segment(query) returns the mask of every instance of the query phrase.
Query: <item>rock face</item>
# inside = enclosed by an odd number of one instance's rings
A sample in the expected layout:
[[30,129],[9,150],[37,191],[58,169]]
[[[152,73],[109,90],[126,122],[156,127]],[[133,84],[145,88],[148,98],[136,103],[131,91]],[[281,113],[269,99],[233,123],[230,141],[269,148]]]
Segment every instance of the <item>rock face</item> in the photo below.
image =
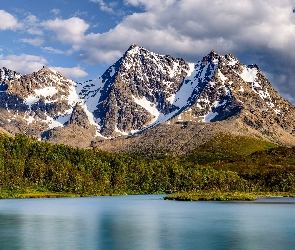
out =
[[[189,63],[181,59],[165,55],[156,54],[133,44],[120,59],[115,63],[98,79],[80,84],[67,79],[57,72],[45,67],[33,74],[23,75],[5,68],[0,69],[0,126],[11,133],[22,133],[56,143],[66,143],[77,146],[89,147],[91,140],[93,145],[106,149],[112,148],[111,144],[116,140],[116,150],[145,147],[147,143],[161,145],[160,141],[164,142],[163,147],[181,148],[186,151],[199,144],[220,131],[258,137],[278,143],[295,146],[295,108],[280,96],[263,74],[257,65],[246,66],[231,54],[222,56],[212,51],[197,63]],[[129,135],[130,139],[102,140],[118,137],[123,138]],[[72,138],[71,142],[67,142],[68,137]]]
[[80,127],[87,129],[89,129],[91,126],[90,121],[89,123],[88,117],[85,111],[81,105],[77,104],[76,105],[73,109],[71,116],[67,124],[74,124]]
[[1,97],[0,110],[1,108],[1,115],[0,126],[12,133],[25,133],[30,136],[40,138],[44,132],[52,128],[64,125],[69,119],[72,113],[74,107],[79,100],[79,97],[76,92],[76,84],[75,82],[64,77],[58,72],[52,70],[46,67],[44,67],[37,72],[31,74],[23,75],[5,68],[0,69]]
[[124,135],[141,130],[155,121],[158,117],[159,113],[167,114],[175,109],[170,100],[179,88],[184,79],[189,73],[190,69],[190,65],[182,59],[173,58],[170,56],[159,55],[148,51],[144,48],[132,45],[123,56],[123,57],[108,69],[101,78],[89,85],[83,87],[81,94],[89,111],[93,113],[95,123],[99,124],[101,134],[107,137],[111,136]]

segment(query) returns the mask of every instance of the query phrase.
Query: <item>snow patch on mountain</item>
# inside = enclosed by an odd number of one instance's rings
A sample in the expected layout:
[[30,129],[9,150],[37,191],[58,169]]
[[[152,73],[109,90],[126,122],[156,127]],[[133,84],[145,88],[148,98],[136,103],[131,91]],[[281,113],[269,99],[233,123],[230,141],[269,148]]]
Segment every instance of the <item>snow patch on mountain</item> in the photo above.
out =
[[73,85],[69,87],[69,93],[67,97],[67,98],[69,105],[74,106],[76,103],[81,101],[81,100],[78,94],[76,87]]
[[190,77],[193,73],[195,70],[195,68],[196,64],[194,63],[189,63],[188,66],[189,64],[189,69],[188,69],[186,78]]
[[257,74],[258,72],[257,68],[254,68],[244,67],[243,71],[240,75],[242,79],[246,82],[251,82],[255,83],[255,79],[257,78]]
[[202,120],[204,122],[211,122],[219,113],[216,111],[213,110],[217,110],[218,107],[222,107],[228,102],[225,100],[221,101],[215,101],[211,107],[210,111],[207,115],[206,114]]
[[[40,100],[40,98],[32,95],[28,96],[28,97],[24,99],[24,103],[29,106],[29,108],[30,110],[32,105]],[[8,109],[7,105],[6,106]]]
[[224,76],[224,75],[220,70],[219,68],[218,71],[218,75],[222,82],[225,82],[228,78]]
[[[174,97],[174,100],[173,105],[179,108],[184,106],[188,104],[188,101],[191,96],[191,95],[195,89],[197,89],[199,84],[198,79],[198,75],[200,70],[199,68],[199,64],[191,64],[193,63],[189,64],[189,69],[187,77],[184,79],[182,85],[181,85],[179,90],[176,93]],[[202,79],[202,76],[199,78]]]
[[[116,124],[115,128],[115,132],[121,134],[122,135],[126,135],[124,136],[129,135],[127,132],[119,130]],[[136,132],[136,131],[135,130],[135,132]]]
[[228,61],[228,65],[231,66],[233,66],[237,64],[238,62],[239,61],[233,58],[230,58]]
[[217,106],[221,106],[217,100],[213,105],[209,113],[205,116],[204,117],[202,121],[205,122],[209,122],[215,118],[218,114],[218,112],[214,112],[213,109],[219,107]]
[[93,81],[92,80],[90,85],[85,85],[79,93],[80,98],[84,100],[81,104],[86,114],[91,125],[93,125],[97,128],[96,130],[96,134],[97,136],[101,136],[99,132],[100,130],[100,123],[101,119],[99,118],[95,118],[94,116],[94,112],[97,108],[97,107],[100,102],[101,93],[103,85],[103,81],[101,77],[97,79]]
[[136,103],[148,111],[154,118],[152,122],[152,123],[156,121],[158,118],[160,113],[156,107],[156,105],[148,100],[147,101],[146,97],[143,97],[139,99],[132,95],[132,97],[135,102]]
[[46,119],[42,120],[42,122],[44,122],[48,124],[50,130],[51,129],[58,127],[63,127],[64,124],[60,121],[59,120],[55,120],[55,119],[45,114],[46,115]]
[[49,97],[51,97],[57,93],[58,93],[58,89],[57,91],[56,87],[47,87],[40,89],[36,89],[35,92],[37,96],[42,96],[46,98]]
[[165,99],[170,103],[173,104],[175,99],[175,94],[171,94],[171,96]]
[[66,114],[68,113],[61,115],[60,115],[54,118],[54,120],[60,124],[62,124],[62,126],[70,120],[71,114],[71,113]]
[[[91,125],[92,125],[96,126],[98,131],[100,130],[100,124],[99,126],[100,120],[100,118],[95,118],[93,114],[94,108],[93,106],[88,106],[86,105],[88,104],[84,103],[79,104],[81,105],[85,112]],[[92,112],[90,111],[93,110]]]
[[116,70],[114,66],[112,66],[109,70],[109,76],[112,77],[113,77],[116,72]]
[[[193,103],[190,102],[197,99],[202,91],[201,84],[208,78],[212,78],[215,70],[218,65],[219,60],[215,58],[213,64],[208,63],[204,66],[201,62],[195,64],[191,63],[189,65],[189,69],[187,75],[184,79],[180,87],[175,93],[166,99],[177,109],[167,114],[160,113],[156,113],[152,110],[148,110],[152,114],[156,114],[153,122],[144,129],[146,129],[167,121],[171,119],[177,115],[180,111],[183,112],[189,109]],[[202,119],[205,121],[213,119],[213,112],[210,119],[209,113],[207,119]],[[147,102],[141,105],[143,106],[147,106],[151,104]],[[216,84],[213,82],[209,82],[209,85]],[[179,120],[183,120],[182,119],[180,114]],[[226,78],[221,76],[224,81]]]
[[25,120],[27,121],[27,124],[30,124],[34,122],[35,120],[36,119],[32,116],[28,115],[29,116],[25,116],[24,119]]
[[242,92],[244,92],[245,91],[243,87],[244,86],[240,86],[240,89],[237,91]]

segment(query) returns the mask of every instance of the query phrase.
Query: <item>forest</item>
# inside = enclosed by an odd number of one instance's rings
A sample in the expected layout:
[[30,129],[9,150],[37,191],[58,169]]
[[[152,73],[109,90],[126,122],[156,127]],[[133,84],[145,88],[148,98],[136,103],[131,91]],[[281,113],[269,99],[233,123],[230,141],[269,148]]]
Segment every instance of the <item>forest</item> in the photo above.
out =
[[45,142],[41,142],[18,133],[15,137],[0,135],[0,198],[56,197],[65,196],[85,196],[139,194],[151,194],[160,193],[167,194],[183,192],[244,192],[248,193],[263,192],[276,192],[295,193],[295,148],[281,147],[271,143],[245,137],[234,137],[222,134],[217,138],[206,143],[187,155],[166,154],[149,157],[144,153],[136,153],[130,154],[105,152],[95,149],[81,149],[63,145],[55,145]]

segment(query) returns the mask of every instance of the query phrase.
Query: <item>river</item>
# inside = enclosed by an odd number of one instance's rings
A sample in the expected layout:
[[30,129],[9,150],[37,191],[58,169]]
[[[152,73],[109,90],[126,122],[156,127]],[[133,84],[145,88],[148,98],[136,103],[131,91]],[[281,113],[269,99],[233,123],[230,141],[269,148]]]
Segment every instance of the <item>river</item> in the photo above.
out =
[[187,202],[163,200],[163,195],[139,195],[133,196],[97,197],[77,198],[41,199],[14,199],[0,200],[0,249],[108,249],[131,249],[150,249],[154,250],[161,249],[204,249],[208,250],[231,249],[295,249],[295,198],[274,198],[262,199],[252,202]]

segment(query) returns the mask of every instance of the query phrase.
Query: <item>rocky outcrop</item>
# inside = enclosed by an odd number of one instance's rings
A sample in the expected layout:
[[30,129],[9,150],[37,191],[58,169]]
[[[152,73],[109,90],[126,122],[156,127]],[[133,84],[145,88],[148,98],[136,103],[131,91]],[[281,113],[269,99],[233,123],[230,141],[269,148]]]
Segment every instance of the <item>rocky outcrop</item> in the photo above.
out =
[[88,148],[96,134],[95,128],[92,126],[86,129],[85,128],[75,124],[70,124],[64,127],[57,127],[52,129],[48,131],[43,135],[46,140],[51,143],[56,144],[63,144],[68,145],[73,147]]
[[92,126],[91,125],[88,119],[88,117],[85,111],[81,105],[78,104],[77,103],[73,109],[71,116],[68,122],[68,124],[73,124],[83,128],[88,129]]

